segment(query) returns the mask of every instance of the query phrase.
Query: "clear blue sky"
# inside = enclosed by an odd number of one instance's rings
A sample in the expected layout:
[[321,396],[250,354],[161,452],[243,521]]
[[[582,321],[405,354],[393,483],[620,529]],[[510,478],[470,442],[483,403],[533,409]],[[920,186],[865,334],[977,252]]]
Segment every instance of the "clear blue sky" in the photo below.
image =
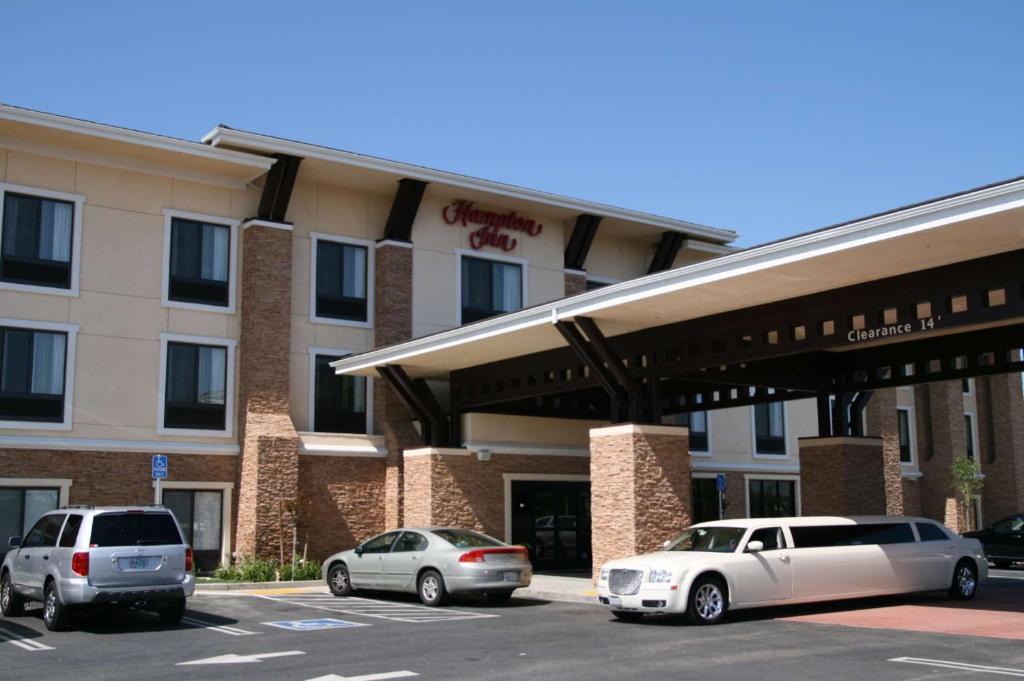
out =
[[0,27],[0,102],[196,140],[217,123],[575,196],[738,230],[748,245],[1024,173],[1024,2],[913,1],[799,2],[458,2],[106,2],[5,0]]

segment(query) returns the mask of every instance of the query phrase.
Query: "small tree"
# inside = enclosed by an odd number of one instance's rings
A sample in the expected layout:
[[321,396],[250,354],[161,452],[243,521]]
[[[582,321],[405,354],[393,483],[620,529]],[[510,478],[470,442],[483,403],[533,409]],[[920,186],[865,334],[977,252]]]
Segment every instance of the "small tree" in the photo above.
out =
[[952,490],[957,499],[961,502],[963,517],[961,521],[964,528],[968,530],[969,518],[969,511],[972,497],[976,495],[983,488],[983,481],[978,475],[978,471],[973,459],[964,456],[954,459],[951,467],[952,479]]

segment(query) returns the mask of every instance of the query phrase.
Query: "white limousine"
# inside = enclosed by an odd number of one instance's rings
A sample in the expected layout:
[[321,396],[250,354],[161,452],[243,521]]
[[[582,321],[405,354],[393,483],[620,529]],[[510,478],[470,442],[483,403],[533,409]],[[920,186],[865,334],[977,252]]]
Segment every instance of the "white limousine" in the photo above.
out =
[[628,620],[655,613],[683,613],[695,624],[719,623],[727,610],[945,589],[953,599],[971,599],[988,569],[982,545],[977,540],[960,537],[934,520],[912,517],[859,517],[812,517],[743,519],[708,522],[692,526],[657,552],[607,562],[601,567],[597,591],[599,601],[620,619]]

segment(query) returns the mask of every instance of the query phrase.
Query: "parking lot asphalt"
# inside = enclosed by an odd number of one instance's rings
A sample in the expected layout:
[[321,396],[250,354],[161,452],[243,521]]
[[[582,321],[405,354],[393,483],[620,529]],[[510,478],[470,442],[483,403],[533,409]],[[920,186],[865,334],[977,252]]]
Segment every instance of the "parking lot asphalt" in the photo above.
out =
[[[618,623],[600,606],[519,598],[497,607],[475,599],[460,600],[442,609],[425,608],[412,596],[360,593],[357,598],[335,598],[319,590],[200,595],[190,599],[185,622],[165,627],[154,614],[108,610],[77,619],[73,632],[46,632],[37,606],[21,618],[0,619],[0,679],[157,680],[189,678],[376,681],[391,678],[454,679],[612,679],[635,678],[700,679],[860,679],[887,680],[1024,677],[1024,649],[1017,640],[816,621],[814,617],[857,614],[879,608],[919,604],[913,597],[739,612],[717,627],[695,627],[675,617],[649,617],[638,623]],[[993,604],[1024,602],[1024,570],[997,573],[983,586],[978,598],[993,598]],[[928,619],[944,608],[935,597]]]

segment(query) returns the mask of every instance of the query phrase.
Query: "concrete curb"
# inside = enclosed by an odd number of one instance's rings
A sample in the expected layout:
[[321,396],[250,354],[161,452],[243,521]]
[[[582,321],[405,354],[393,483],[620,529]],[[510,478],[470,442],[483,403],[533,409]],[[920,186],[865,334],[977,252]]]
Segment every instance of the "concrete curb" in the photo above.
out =
[[514,598],[528,598],[538,600],[543,600],[563,602],[581,603],[595,605],[597,604],[597,597],[577,594],[571,594],[562,592],[525,589],[519,589],[514,594]]
[[258,582],[228,582],[206,583],[196,583],[196,593],[206,592],[227,591],[269,590],[273,589],[310,587],[326,585],[323,580],[302,580],[304,581]]

